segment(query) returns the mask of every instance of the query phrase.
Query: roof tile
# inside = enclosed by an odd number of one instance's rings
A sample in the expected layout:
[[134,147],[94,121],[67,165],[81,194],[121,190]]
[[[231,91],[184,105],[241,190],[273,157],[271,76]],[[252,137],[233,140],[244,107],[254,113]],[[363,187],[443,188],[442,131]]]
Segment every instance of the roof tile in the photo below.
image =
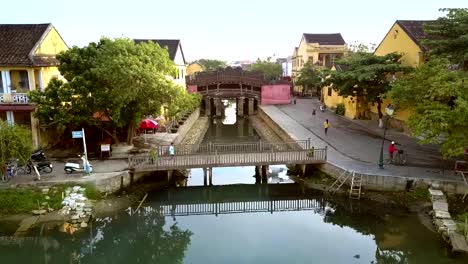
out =
[[35,65],[33,59],[29,55],[32,50],[39,41],[45,32],[51,24],[0,24],[0,66],[30,66]]

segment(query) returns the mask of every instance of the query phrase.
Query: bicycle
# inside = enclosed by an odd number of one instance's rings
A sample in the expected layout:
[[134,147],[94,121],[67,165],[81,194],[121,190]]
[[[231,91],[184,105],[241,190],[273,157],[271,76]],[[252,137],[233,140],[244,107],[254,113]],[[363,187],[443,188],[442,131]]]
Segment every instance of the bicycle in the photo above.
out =
[[384,159],[384,164],[389,165],[387,164],[400,165],[405,165],[407,161],[407,156],[405,151],[400,149],[393,154],[393,159],[391,158],[389,153],[387,153],[385,158]]
[[2,181],[6,181],[7,182],[11,180],[12,178],[16,177],[17,173],[17,166],[15,162],[10,161],[7,165],[5,171],[5,172],[2,177]]

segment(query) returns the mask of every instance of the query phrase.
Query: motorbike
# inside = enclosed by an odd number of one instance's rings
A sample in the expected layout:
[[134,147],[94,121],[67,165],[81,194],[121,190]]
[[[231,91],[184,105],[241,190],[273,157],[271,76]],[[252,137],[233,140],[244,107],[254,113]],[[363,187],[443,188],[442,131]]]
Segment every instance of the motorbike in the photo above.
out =
[[65,165],[64,169],[67,174],[70,174],[76,171],[81,172],[91,173],[92,171],[92,166],[86,158],[85,155],[78,155],[82,161],[82,165],[81,167],[79,163],[71,162],[67,162]]
[[46,160],[46,156],[42,150],[38,150],[31,154],[31,157],[27,166],[27,171],[31,172],[32,166],[36,166],[37,170],[40,172],[51,173],[53,169],[53,166],[51,162]]

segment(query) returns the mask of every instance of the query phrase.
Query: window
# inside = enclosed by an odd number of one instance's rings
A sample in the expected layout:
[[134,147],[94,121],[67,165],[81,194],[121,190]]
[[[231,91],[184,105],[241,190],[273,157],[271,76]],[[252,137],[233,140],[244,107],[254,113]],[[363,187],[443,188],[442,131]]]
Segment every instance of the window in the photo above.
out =
[[328,91],[326,92],[328,92],[328,96],[332,96],[332,88],[330,87],[328,87]]
[[20,79],[19,84],[18,82],[20,88],[25,89],[29,89],[29,85],[28,72],[24,70],[22,70],[20,71],[19,72]]

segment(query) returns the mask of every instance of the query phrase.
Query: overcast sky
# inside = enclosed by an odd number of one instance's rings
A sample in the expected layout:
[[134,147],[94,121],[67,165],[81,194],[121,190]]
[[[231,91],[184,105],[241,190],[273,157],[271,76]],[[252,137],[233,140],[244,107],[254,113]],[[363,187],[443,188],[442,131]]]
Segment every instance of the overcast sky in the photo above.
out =
[[23,0],[19,1],[2,1],[0,8],[0,23],[6,24],[27,23],[53,23],[68,45],[83,46],[92,41],[98,41],[101,36],[116,37],[166,39],[181,39],[184,53],[188,61],[204,58],[228,60],[253,60],[257,58],[265,58],[274,54],[280,57],[291,56],[294,47],[298,45],[303,33],[341,33],[347,43],[360,42],[378,44],[396,20],[424,20],[435,19],[444,14],[437,10],[442,7],[468,7],[467,1],[455,0],[391,0],[384,1],[372,0],[338,0],[328,1],[306,0],[287,0],[283,1],[267,0],[144,0],[43,0],[39,1]]

